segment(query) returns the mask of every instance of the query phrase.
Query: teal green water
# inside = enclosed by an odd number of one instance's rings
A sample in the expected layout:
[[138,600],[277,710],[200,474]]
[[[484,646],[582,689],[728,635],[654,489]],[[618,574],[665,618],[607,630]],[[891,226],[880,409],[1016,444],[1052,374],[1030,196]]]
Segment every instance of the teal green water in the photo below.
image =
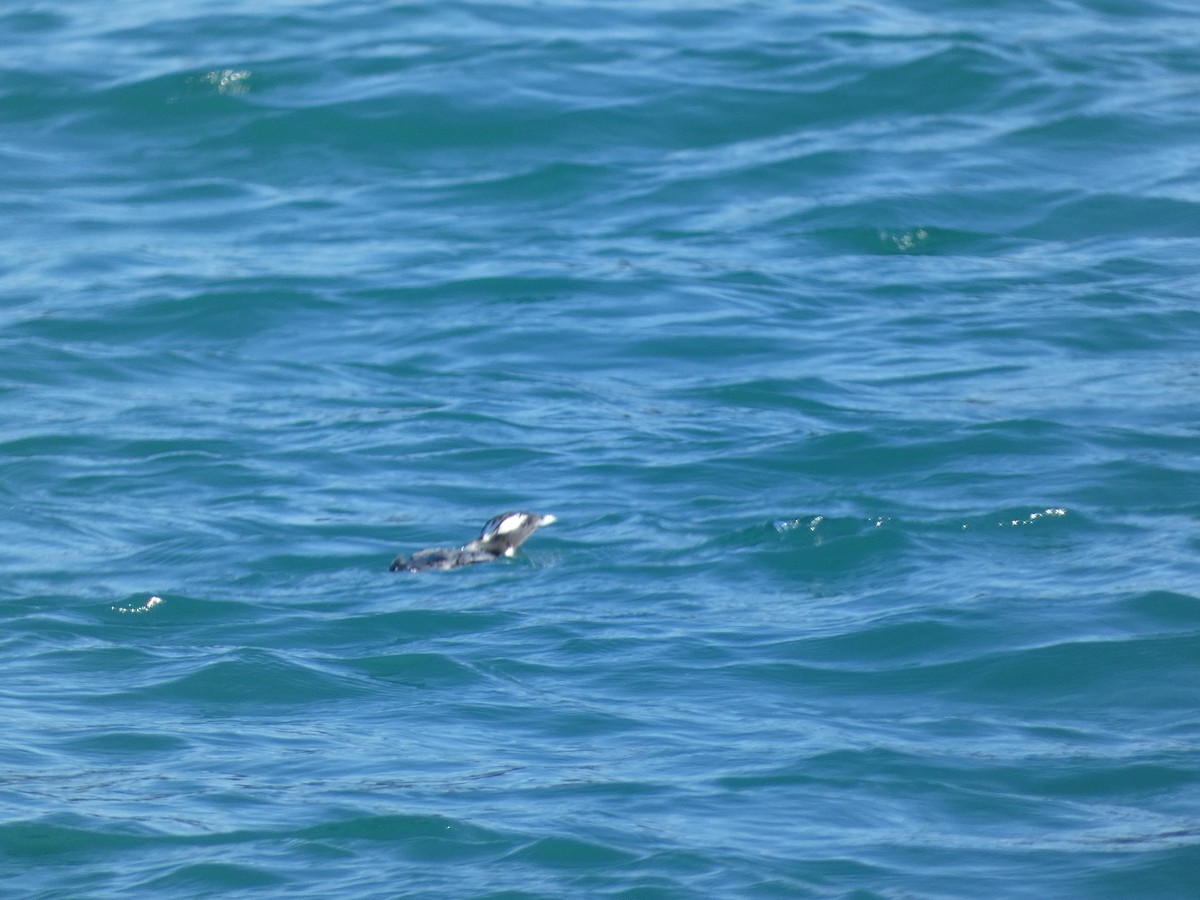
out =
[[[1200,127],[1195,116],[1200,20],[1181,2],[731,3],[108,3],[19,3],[0,12],[0,492],[8,522],[0,552],[0,880],[5,897],[542,897],[1169,898],[1194,896],[1200,873],[1200,483],[1196,415],[1200,373]],[[423,576],[387,572],[396,553],[463,542],[508,508],[556,514],[512,560]]]

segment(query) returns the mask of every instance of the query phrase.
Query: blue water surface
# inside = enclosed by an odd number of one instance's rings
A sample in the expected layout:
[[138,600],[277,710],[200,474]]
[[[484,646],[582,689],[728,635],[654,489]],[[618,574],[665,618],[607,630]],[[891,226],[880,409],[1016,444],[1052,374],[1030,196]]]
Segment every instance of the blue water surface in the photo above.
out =
[[[506,2],[29,0],[0,10],[0,495],[8,521],[0,551],[0,880],[6,897],[541,897],[1170,898],[1194,896],[1200,880],[1200,477],[1196,399],[1200,390],[1200,17],[1177,0],[903,0],[899,2]],[[395,553],[469,541],[488,517],[513,508],[558,516],[512,559],[445,573],[389,573]]]

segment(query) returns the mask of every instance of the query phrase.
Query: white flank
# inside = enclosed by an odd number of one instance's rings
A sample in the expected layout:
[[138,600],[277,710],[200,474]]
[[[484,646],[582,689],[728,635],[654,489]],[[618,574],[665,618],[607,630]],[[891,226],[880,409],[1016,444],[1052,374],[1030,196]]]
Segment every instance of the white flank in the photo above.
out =
[[496,528],[496,534],[504,534],[517,529],[524,523],[525,517],[519,513],[505,518]]

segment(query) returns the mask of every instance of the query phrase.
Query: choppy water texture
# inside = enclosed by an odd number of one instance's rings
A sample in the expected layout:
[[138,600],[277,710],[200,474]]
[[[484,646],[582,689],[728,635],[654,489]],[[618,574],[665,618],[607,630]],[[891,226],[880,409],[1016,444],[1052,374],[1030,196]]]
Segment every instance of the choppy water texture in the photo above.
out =
[[[0,868],[4,896],[575,897],[1193,897],[1200,868],[1200,476],[1196,465],[1200,329],[1200,21],[1190,3],[1155,0],[816,2],[19,2],[0,11],[0,386],[2,401]],[[559,516],[512,560],[427,576],[388,573],[396,552],[469,541],[488,517],[511,508]]]

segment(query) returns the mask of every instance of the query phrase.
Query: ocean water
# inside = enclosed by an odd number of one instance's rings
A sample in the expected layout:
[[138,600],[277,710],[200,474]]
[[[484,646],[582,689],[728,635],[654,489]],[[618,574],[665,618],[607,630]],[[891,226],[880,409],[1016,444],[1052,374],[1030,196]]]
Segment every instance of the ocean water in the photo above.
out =
[[[0,892],[6,897],[1178,898],[1200,892],[1200,116],[1200,17],[1184,0],[856,0],[852,2],[510,2],[15,0],[0,10],[0,499],[6,512],[0,556]],[[395,553],[468,541],[491,515],[511,508],[558,515],[511,560],[425,575],[389,573]]]

